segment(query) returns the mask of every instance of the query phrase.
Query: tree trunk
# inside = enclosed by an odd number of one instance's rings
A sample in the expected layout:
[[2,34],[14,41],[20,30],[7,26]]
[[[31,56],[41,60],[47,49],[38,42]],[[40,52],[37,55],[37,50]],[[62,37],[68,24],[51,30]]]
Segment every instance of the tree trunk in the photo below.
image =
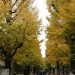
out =
[[24,75],[29,75],[30,71],[30,66],[25,66],[24,71]]
[[70,65],[67,65],[65,68],[66,75],[70,75]]
[[62,75],[66,74],[65,73],[64,66],[62,66]]
[[57,61],[57,75],[60,75],[60,68],[59,61]]
[[12,58],[8,58],[8,60],[6,57],[5,62],[5,68],[8,69],[9,69],[9,75],[13,75],[13,63]]
[[54,75],[55,75],[55,68],[52,68],[53,74]]
[[11,64],[10,71],[10,75],[14,75],[13,66],[14,65],[13,60],[11,60]]

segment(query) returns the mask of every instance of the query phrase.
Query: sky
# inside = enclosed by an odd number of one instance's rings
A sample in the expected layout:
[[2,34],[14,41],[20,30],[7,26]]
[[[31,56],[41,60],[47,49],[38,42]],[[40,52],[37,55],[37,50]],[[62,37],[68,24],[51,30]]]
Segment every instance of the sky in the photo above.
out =
[[[45,54],[46,46],[45,46],[47,38],[47,34],[45,33],[46,29],[46,26],[50,24],[49,23],[47,19],[48,16],[49,18],[50,14],[49,12],[48,12],[46,0],[35,0],[33,3],[32,7],[37,9],[35,10],[38,10],[38,18],[40,21],[41,22],[40,25],[39,32],[40,30],[40,35],[38,35],[38,37],[39,41],[43,40],[42,41],[40,44],[40,46],[42,57],[45,57]],[[15,5],[12,10],[13,12],[14,10],[15,9],[18,7]],[[17,0],[12,0],[12,5],[15,1]],[[18,0],[20,1],[22,0]],[[14,16],[13,14],[12,16]]]
[[47,34],[45,33],[46,29],[46,26],[50,24],[49,23],[47,19],[48,16],[49,18],[50,14],[48,11],[47,7],[46,0],[35,0],[34,4],[32,5],[36,6],[36,7],[38,11],[38,18],[41,22],[39,30],[40,31],[40,35],[38,35],[38,37],[39,41],[43,40],[42,41],[40,44],[40,47],[42,55],[42,57],[46,57],[45,56],[46,44],[45,46],[47,38]]

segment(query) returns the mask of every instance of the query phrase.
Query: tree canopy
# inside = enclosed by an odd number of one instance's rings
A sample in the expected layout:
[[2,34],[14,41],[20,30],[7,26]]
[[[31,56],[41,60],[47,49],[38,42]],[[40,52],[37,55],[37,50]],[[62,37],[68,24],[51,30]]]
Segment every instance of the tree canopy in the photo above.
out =
[[[9,0],[0,0],[1,5],[0,6],[0,40],[1,38],[0,43],[0,56],[2,59],[3,60],[6,62],[7,60],[7,62],[11,60],[15,60],[18,64],[23,65],[40,65],[41,62],[42,64],[42,58],[39,47],[39,43],[37,39],[37,31],[39,26],[37,25],[39,24],[37,20],[36,16],[33,15],[31,11],[30,11],[28,7],[29,7],[30,1],[28,0],[15,0],[17,1],[12,4],[13,3]],[[38,63],[40,64],[37,64]]]
[[51,19],[48,21],[50,21],[50,25],[47,30],[48,34],[47,49],[46,53],[48,62],[52,64],[56,65],[56,61],[59,60],[59,62],[63,64],[63,65],[67,64],[66,65],[70,63],[70,60],[74,60],[75,58],[74,54],[75,56],[75,29],[74,31],[75,27],[75,20],[74,22],[75,18],[75,9],[74,11],[75,5],[75,1],[73,0],[65,0],[67,1],[63,0],[58,1],[60,0],[47,0],[48,2],[48,8],[51,14]]

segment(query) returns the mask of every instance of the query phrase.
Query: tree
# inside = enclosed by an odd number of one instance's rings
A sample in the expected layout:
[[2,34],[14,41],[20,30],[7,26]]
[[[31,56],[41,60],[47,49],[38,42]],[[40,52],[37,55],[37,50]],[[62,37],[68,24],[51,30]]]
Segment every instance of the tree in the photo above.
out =
[[[0,49],[1,57],[2,55],[4,62],[5,60],[5,66],[7,69],[8,67],[10,71],[10,75],[14,74],[12,73],[12,69],[11,64],[12,64],[12,60],[16,60],[17,62],[17,63],[21,64],[25,64],[24,65],[32,61],[30,58],[32,58],[34,61],[37,60],[37,63],[39,61],[41,57],[39,53],[41,53],[38,50],[40,50],[35,46],[39,46],[39,44],[37,42],[37,37],[38,23],[36,19],[29,10],[28,7],[29,1],[27,0],[24,1],[24,0],[19,3],[19,6],[17,3],[19,0],[16,0],[16,1],[12,6],[11,8],[11,1],[7,1],[3,0],[4,1],[0,1],[1,2],[0,9],[1,10],[0,13],[1,13],[0,18],[0,40],[1,38],[0,45]],[[16,10],[12,10],[16,3],[17,6],[18,5]],[[37,52],[38,51],[38,53],[36,56],[35,53]],[[34,55],[34,57],[31,57],[31,55]],[[35,41],[36,43],[38,45],[35,45]],[[23,58],[22,59],[22,60],[19,59]],[[32,45],[33,47],[30,46]],[[34,58],[35,57],[37,58]]]
[[[70,64],[70,60],[74,60],[74,48],[75,50],[74,45],[74,39],[75,35],[74,37],[75,33],[75,29],[74,31],[75,25],[74,26],[75,22],[74,23],[75,16],[74,12],[75,13],[74,7],[75,9],[75,4],[74,6],[75,1],[73,0],[65,0],[67,1],[63,0],[58,1],[60,0],[48,0],[48,4],[49,10],[51,13],[51,18],[50,23],[51,25],[48,30],[48,37],[49,41],[48,39],[49,42],[47,43],[49,50],[47,51],[48,55],[47,53],[49,60],[52,58],[48,56],[51,56],[49,55],[53,53],[52,57],[53,56],[55,56],[55,60],[56,58],[57,54],[59,58],[60,56],[59,55],[63,56],[62,57],[62,60],[66,60],[64,62],[67,60],[66,55],[69,59],[67,63],[66,64],[66,66],[69,62]],[[68,54],[66,54],[65,53],[67,50]],[[61,51],[65,51],[64,53]],[[64,54],[65,55],[65,59],[64,56]],[[55,52],[56,51],[58,52]],[[55,61],[56,63],[56,60]]]

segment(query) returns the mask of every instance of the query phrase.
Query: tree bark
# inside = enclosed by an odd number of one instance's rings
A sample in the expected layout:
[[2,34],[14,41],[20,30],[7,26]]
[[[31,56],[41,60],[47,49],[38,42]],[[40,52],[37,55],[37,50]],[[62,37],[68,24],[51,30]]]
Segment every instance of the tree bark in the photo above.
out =
[[8,69],[9,69],[9,75],[13,75],[13,63],[12,58],[7,58],[6,56],[5,61],[5,68]]
[[14,71],[13,68],[14,64],[13,60],[11,60],[11,64],[10,71],[10,75],[14,75]]
[[54,73],[51,74],[55,75],[55,68],[52,68],[52,72]]
[[60,65],[58,60],[57,63],[57,75],[60,75]]

